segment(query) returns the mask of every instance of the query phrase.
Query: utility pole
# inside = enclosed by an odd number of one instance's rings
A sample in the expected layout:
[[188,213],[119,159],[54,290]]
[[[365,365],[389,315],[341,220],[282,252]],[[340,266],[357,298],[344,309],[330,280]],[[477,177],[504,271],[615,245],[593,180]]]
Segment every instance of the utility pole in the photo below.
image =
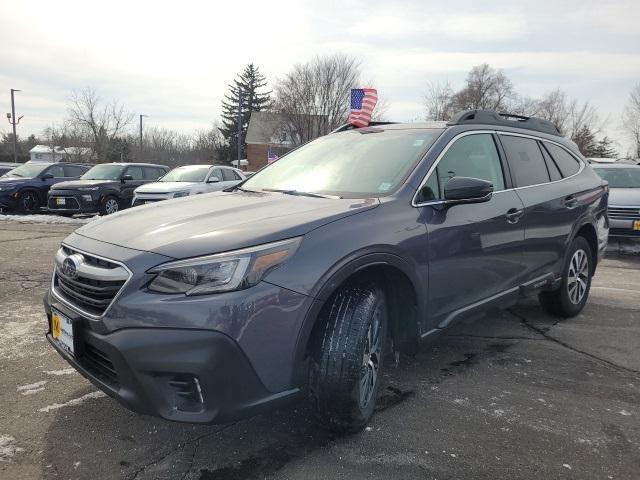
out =
[[11,89],[11,102],[12,112],[7,114],[8,121],[12,125],[13,129],[13,143],[14,163],[17,163],[17,141],[16,126],[20,121],[24,117],[22,116],[16,119],[15,112],[14,92],[19,92],[22,90]]
[[242,103],[243,99],[241,90],[239,92],[238,112],[237,119],[237,159],[238,161],[237,168],[240,168],[240,163],[242,151]]
[[142,161],[143,143],[143,117],[147,117],[149,115],[140,114],[139,117],[139,161]]

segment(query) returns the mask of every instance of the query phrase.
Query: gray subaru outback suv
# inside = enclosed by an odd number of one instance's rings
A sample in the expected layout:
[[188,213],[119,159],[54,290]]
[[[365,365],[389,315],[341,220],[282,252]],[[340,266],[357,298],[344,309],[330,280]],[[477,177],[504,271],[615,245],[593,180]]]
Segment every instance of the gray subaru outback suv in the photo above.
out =
[[51,287],[44,301],[50,327],[46,337],[58,353],[99,388],[135,411],[183,422],[224,422],[306,396],[319,419],[331,429],[352,431],[363,427],[372,415],[386,357],[415,350],[418,341],[494,307],[508,307],[524,295],[537,295],[545,309],[561,318],[576,315],[586,303],[593,273],[607,243],[607,184],[590,168],[573,143],[563,138],[552,124],[536,118],[507,117],[486,111],[466,111],[447,124],[385,124],[356,129],[345,127],[292,151],[228,192],[178,199],[133,209],[91,222],[66,238],[56,255]]

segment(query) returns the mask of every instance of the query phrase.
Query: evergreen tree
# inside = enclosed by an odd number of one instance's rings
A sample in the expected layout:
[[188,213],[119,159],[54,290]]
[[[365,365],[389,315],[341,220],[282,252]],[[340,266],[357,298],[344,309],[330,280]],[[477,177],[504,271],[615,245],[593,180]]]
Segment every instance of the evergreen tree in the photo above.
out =
[[575,142],[579,149],[582,154],[586,157],[595,157],[594,150],[595,152],[596,143],[595,136],[591,130],[587,125],[585,125],[577,131],[572,135],[571,140]]
[[251,113],[266,110],[271,107],[271,91],[262,91],[267,84],[265,77],[260,74],[258,67],[251,63],[246,66],[244,70],[229,86],[229,93],[225,95],[225,100],[222,101],[222,125],[219,129],[228,145],[224,156],[229,160],[237,159],[238,104],[241,104],[241,158],[246,158],[246,134]]
[[600,158],[618,158],[618,153],[613,146],[613,141],[608,137],[606,136],[597,142],[593,150],[593,157]]

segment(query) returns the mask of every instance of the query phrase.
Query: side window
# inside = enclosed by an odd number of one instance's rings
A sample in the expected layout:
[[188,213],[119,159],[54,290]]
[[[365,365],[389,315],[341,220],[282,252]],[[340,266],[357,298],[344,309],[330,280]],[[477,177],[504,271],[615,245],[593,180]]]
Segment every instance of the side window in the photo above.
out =
[[64,168],[65,173],[64,177],[77,177],[81,176],[84,172],[84,171],[86,171],[79,167],[71,165],[65,165]]
[[505,186],[503,171],[497,149],[491,134],[472,134],[459,139],[450,147],[441,159],[432,175],[436,174],[438,182],[430,178],[427,183],[432,189],[435,196],[437,185],[439,193],[438,198],[443,198],[446,185],[450,179],[456,176],[471,177],[490,181],[493,185],[495,191],[503,190]]
[[144,167],[144,171],[145,179],[148,180],[157,180],[162,174],[161,170],[155,167]]
[[559,180],[563,178],[561,173],[555,161],[551,157],[545,148],[545,147],[539,144],[542,153],[550,176],[551,181],[555,181]]
[[48,173],[54,176],[52,177],[58,178],[62,178],[66,176],[62,165],[54,165],[47,170],[47,174]]
[[508,135],[501,135],[501,140],[506,152],[510,167],[517,187],[522,187],[550,182],[550,177],[541,151],[536,140],[528,138]]
[[216,176],[219,181],[224,181],[224,178],[222,172],[220,168],[214,168],[212,172],[209,177],[209,179],[210,179]]
[[131,175],[132,179],[135,180],[144,180],[143,168],[139,166],[129,166],[126,171],[125,175]]
[[435,170],[429,177],[419,193],[418,202],[425,202],[432,201],[436,200],[440,198],[440,193],[438,183],[438,176]]
[[220,170],[222,170],[223,176],[224,181],[236,181],[237,177],[235,173],[232,169],[226,168],[224,168]]
[[580,167],[579,160],[574,157],[561,147],[547,142],[542,142],[555,161],[563,176],[566,177],[573,175],[579,171]]

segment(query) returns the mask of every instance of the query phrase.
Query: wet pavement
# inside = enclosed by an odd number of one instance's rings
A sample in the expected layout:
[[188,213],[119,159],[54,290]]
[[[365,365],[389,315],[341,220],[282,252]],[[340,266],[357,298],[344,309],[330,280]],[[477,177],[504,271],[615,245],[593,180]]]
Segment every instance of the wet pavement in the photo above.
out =
[[44,341],[45,319],[41,301],[49,280],[53,255],[61,240],[78,225],[37,225],[1,221],[0,226],[0,306],[3,316],[0,329],[0,479],[183,479],[222,480],[260,478],[323,479],[331,478],[476,479],[638,479],[640,470],[640,256],[614,253],[600,265],[587,307],[579,317],[560,322],[544,314],[535,300],[527,300],[511,309],[456,328],[434,342],[423,345],[416,357],[386,371],[386,384],[371,426],[356,435],[336,436],[323,431],[312,422],[304,403],[221,427],[177,424],[131,413],[101,393],[66,364]]

